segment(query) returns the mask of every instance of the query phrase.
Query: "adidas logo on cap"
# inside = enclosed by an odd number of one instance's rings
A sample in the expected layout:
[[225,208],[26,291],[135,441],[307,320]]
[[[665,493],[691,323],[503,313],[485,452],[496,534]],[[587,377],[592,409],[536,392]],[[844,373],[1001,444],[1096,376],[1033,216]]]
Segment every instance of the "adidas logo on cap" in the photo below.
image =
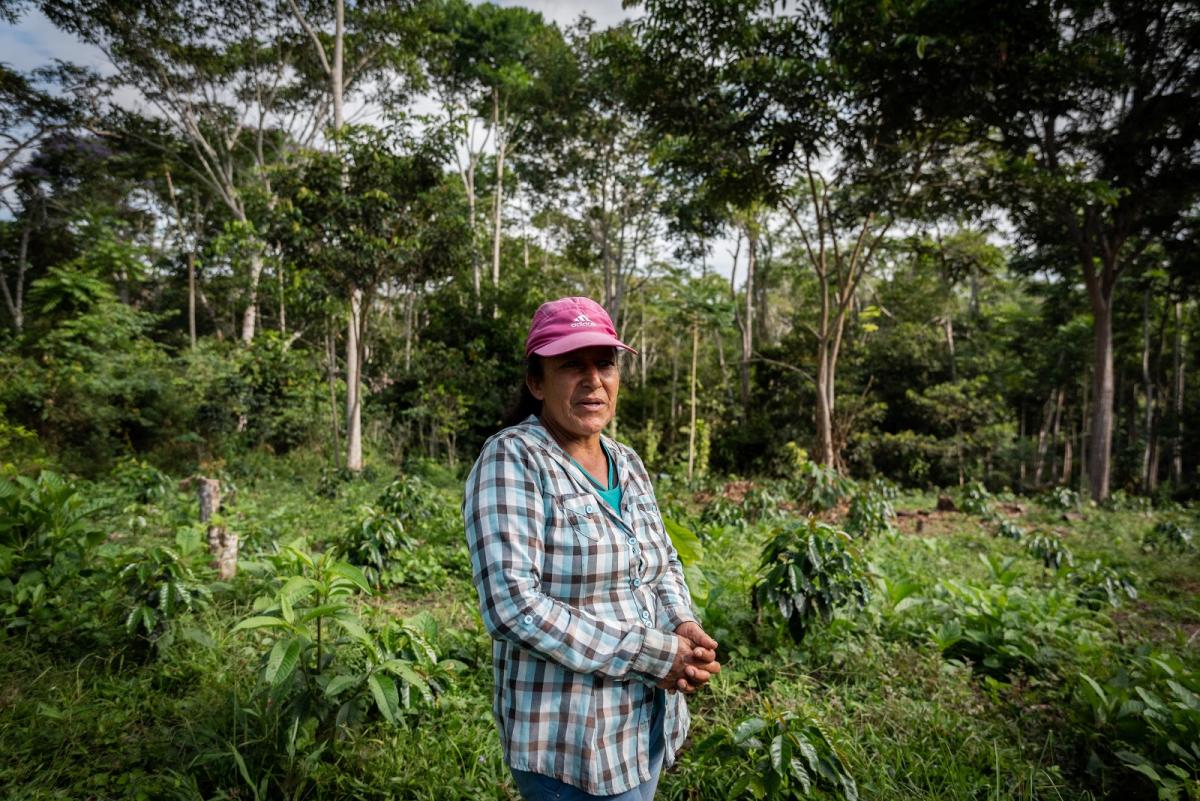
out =
[[582,327],[591,327],[597,325],[584,314],[579,314],[569,326],[573,328]]

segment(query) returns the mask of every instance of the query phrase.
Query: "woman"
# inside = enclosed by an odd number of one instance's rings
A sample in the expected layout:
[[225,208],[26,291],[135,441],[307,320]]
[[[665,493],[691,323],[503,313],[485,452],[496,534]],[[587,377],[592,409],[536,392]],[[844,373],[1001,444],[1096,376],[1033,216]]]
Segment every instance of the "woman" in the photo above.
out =
[[463,513],[483,622],[494,640],[494,712],[507,762],[525,799],[652,799],[662,767],[672,765],[690,721],[684,699],[719,671],[714,642],[696,621],[678,558],[666,534],[644,466],[634,451],[600,434],[613,418],[619,389],[618,350],[626,350],[603,307],[586,298],[565,298],[542,305],[535,313],[526,342],[527,374],[522,398],[532,414],[488,440],[467,481]]

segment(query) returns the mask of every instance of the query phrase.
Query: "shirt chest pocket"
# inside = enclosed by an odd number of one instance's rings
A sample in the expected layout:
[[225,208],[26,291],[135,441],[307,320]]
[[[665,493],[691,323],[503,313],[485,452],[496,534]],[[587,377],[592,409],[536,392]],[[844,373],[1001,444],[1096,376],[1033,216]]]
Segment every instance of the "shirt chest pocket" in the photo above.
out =
[[568,529],[576,536],[592,541],[598,541],[602,539],[607,528],[607,523],[603,518],[604,513],[595,497],[589,494],[579,494],[560,498],[560,507],[562,526]]

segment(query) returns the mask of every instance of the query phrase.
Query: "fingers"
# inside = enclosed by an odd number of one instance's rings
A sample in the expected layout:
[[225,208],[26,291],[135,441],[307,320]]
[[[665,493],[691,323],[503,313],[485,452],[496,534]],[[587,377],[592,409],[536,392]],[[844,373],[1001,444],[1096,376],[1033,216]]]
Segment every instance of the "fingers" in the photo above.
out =
[[694,622],[687,622],[677,628],[676,632],[685,636],[692,640],[697,645],[712,650],[716,650],[719,644],[710,636],[706,633],[698,623]]

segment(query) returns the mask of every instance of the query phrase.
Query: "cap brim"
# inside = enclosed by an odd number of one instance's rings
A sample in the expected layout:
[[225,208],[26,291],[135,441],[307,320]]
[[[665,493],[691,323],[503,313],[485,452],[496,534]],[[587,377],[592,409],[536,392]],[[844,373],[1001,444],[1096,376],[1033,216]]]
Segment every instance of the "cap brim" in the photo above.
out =
[[602,332],[592,331],[580,331],[565,336],[543,346],[536,348],[531,352],[541,356],[555,356],[586,347],[605,346],[619,348],[636,355],[637,351],[613,336]]

